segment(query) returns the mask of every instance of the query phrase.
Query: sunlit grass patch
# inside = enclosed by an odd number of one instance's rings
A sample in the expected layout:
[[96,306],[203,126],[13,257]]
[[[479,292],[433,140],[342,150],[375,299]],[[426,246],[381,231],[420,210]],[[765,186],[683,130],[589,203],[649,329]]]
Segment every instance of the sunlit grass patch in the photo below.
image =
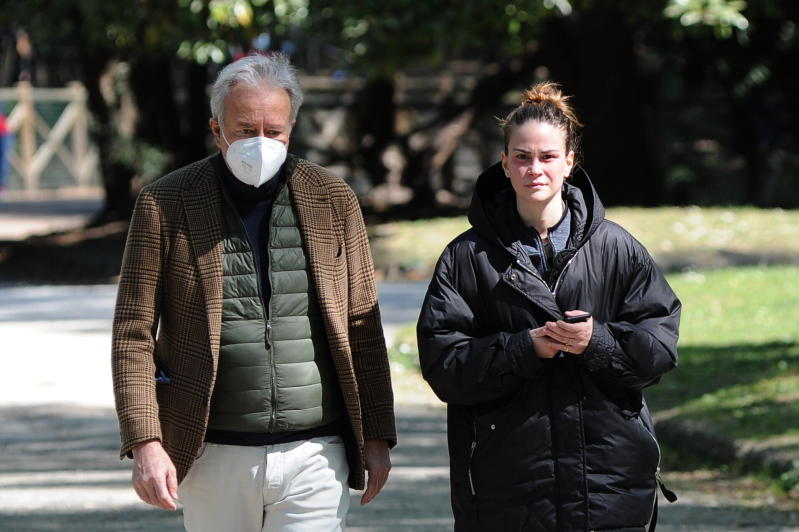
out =
[[[727,208],[665,207],[661,208],[609,208],[605,217],[618,223],[643,243],[656,259],[673,268],[681,269],[685,265],[697,264],[701,267],[722,264],[740,264],[743,257],[776,257],[771,262],[782,262],[791,257],[799,257],[799,210],[763,209],[744,207]],[[457,217],[377,224],[369,228],[372,248],[378,270],[389,273],[411,271],[428,276],[442,250],[451,240],[470,227],[466,216]]]
[[799,342],[799,266],[732,268],[705,272],[693,272],[670,276],[669,281],[683,304],[680,344],[684,346],[753,344],[773,342]]
[[377,270],[391,272],[395,270],[406,271],[418,271],[427,276],[432,271],[439,256],[449,242],[470,227],[466,217],[454,217],[423,220],[385,223],[370,227],[370,240]]
[[655,255],[690,250],[698,251],[723,249],[745,253],[762,252],[799,253],[799,210],[763,209],[748,207],[725,208],[721,207],[666,207],[657,209],[639,208],[609,208],[606,217],[623,226],[634,235]]

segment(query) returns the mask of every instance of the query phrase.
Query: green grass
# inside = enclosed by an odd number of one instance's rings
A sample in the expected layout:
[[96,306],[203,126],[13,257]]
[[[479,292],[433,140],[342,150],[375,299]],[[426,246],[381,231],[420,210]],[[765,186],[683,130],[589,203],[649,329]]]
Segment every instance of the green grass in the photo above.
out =
[[686,420],[708,423],[721,432],[737,438],[768,444],[770,439],[781,446],[799,444],[799,313],[799,267],[771,267],[767,268],[738,268],[670,276],[670,282],[683,303],[680,348],[680,364],[675,371],[665,376],[660,384],[648,390],[647,397],[654,411],[663,411]]
[[799,210],[740,208],[723,208],[674,207],[653,209],[633,208],[617,208],[608,210],[606,217],[620,224],[638,238],[654,256],[686,252],[702,252],[724,250],[741,253],[760,253],[799,254]]
[[[655,209],[633,208],[610,208],[606,216],[624,227],[643,243],[655,258],[672,269],[672,264],[679,268],[687,264],[700,267],[741,262],[748,257],[777,257],[777,261],[785,257],[799,257],[799,210],[740,208],[719,208],[676,207]],[[420,275],[429,274],[445,245],[470,226],[466,217],[459,217],[379,224],[369,228],[376,266],[381,271],[391,275],[415,272]]]
[[439,256],[447,244],[458,235],[470,227],[465,217],[457,217],[378,224],[369,228],[370,240],[376,268],[391,275],[403,272],[418,272],[422,275],[427,275],[432,271]]
[[796,342],[799,335],[799,267],[793,266],[753,267],[723,269],[704,272],[691,272],[669,276],[669,282],[683,303],[683,308],[680,332],[680,344],[685,346],[759,344],[774,342]]

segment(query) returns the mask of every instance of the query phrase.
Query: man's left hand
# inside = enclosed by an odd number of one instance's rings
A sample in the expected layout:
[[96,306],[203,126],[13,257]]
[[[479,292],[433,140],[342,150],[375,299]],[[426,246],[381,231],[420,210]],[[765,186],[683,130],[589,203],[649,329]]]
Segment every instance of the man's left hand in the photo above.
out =
[[365,441],[364,451],[365,457],[365,466],[368,473],[367,487],[361,499],[360,505],[366,505],[377,496],[387,481],[391,465],[388,442],[382,439],[371,439]]

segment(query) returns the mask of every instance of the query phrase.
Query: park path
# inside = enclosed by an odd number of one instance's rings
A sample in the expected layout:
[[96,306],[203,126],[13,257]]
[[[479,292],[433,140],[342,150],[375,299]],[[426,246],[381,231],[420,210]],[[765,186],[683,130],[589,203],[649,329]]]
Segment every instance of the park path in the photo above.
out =
[[[137,500],[129,485],[129,463],[117,459],[118,433],[112,406],[109,356],[111,319],[115,290],[114,285],[58,286],[0,287],[0,354],[4,368],[0,374],[0,531],[182,531],[180,514],[151,509]],[[353,509],[348,520],[350,532],[437,531],[451,530],[444,411],[423,385],[407,385],[417,378],[397,370],[399,447],[392,454],[394,469],[384,492],[368,507],[357,506],[358,494],[353,492]],[[667,480],[682,496],[676,505],[662,505],[659,532],[715,532],[743,530],[784,532],[799,531],[799,512],[785,507],[753,478],[726,476],[710,470],[667,474]],[[416,283],[381,283],[379,287],[383,317],[389,337],[403,323],[414,321],[425,285]]]
[[20,240],[32,235],[36,235],[76,228],[84,226],[91,216],[102,208],[103,198],[96,193],[75,197],[59,197],[30,199],[16,198],[0,198],[0,241],[7,240]]

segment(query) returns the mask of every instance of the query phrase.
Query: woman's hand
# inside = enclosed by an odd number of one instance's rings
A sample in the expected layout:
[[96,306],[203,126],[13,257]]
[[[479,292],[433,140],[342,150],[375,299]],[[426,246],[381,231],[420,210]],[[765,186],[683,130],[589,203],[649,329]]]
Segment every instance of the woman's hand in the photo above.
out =
[[[591,339],[593,330],[593,318],[589,318],[585,321],[572,324],[559,320],[555,322],[548,322],[540,329],[544,329],[544,334],[554,343],[558,346],[558,350],[567,353],[579,355],[585,351]],[[586,312],[581,310],[569,310],[564,313],[568,316],[580,314]]]
[[530,334],[536,355],[540,358],[554,358],[560,351],[560,345],[547,335],[547,331],[545,326],[543,326],[538,328],[530,330]]

